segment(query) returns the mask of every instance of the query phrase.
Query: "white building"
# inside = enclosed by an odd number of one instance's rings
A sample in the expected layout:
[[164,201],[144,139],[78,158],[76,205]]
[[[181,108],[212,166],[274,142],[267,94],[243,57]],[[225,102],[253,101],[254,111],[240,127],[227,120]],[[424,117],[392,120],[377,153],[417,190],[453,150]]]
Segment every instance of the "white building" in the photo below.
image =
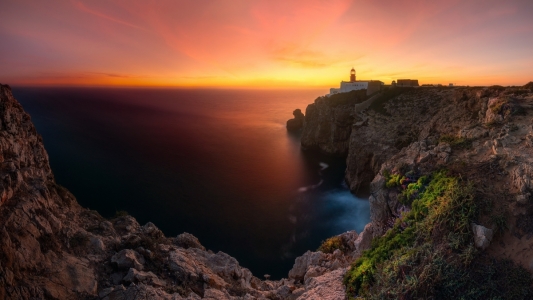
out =
[[[375,89],[376,83],[376,81],[357,81],[356,78],[356,73],[354,68],[352,68],[350,74],[350,81],[341,81],[340,86],[340,88],[331,88],[330,93],[326,96],[330,96],[334,94],[350,92],[350,91],[366,89],[369,90],[369,83],[372,82],[373,89]],[[383,83],[379,81],[379,89]]]

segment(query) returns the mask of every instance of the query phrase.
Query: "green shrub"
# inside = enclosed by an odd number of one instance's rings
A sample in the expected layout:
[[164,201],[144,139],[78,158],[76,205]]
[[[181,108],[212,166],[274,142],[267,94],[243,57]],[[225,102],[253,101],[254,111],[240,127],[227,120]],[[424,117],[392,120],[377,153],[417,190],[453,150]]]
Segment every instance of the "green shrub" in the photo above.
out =
[[426,176],[421,176],[416,182],[410,183],[409,183],[399,196],[399,201],[403,204],[407,205],[411,205],[413,200],[417,198],[420,193],[422,193],[426,186],[428,181],[428,177]]
[[326,239],[328,240],[323,241],[321,245],[318,249],[318,251],[320,251],[324,253],[332,253],[336,250],[338,249],[344,252],[347,250],[347,246],[342,238],[338,236],[333,237]]
[[391,188],[393,187],[400,186],[402,183],[406,178],[401,174],[397,173],[389,176],[388,179],[386,176],[386,184],[385,184],[387,188]]

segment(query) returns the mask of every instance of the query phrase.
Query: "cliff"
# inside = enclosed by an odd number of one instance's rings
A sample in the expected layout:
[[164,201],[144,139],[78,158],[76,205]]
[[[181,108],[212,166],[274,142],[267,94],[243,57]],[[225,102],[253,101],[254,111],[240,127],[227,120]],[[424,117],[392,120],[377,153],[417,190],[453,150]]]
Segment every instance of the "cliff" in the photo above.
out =
[[[390,89],[373,98],[369,106],[344,107],[344,114],[349,115],[342,127],[326,123],[336,123],[343,112],[332,113],[338,108],[323,102],[309,105],[304,124],[302,146],[319,145],[325,153],[345,153],[347,164],[345,178],[351,190],[356,193],[363,187],[370,187],[371,222],[360,235],[375,240],[373,249],[367,244],[359,247],[372,249],[354,261],[345,278],[349,297],[361,296],[365,298],[394,299],[400,294],[407,298],[430,297],[437,299],[448,299],[470,293],[467,299],[484,299],[494,297],[509,299],[529,299],[532,295],[530,273],[533,269],[532,239],[533,234],[531,190],[533,186],[531,165],[533,158],[532,130],[529,114],[533,106],[533,95],[529,85],[523,87],[455,88],[404,88]],[[515,285],[507,285],[492,278],[479,278],[486,272],[500,273],[502,281],[516,281]],[[331,136],[343,136],[342,141],[324,138],[323,128],[328,128]],[[442,275],[426,277],[428,272],[436,272]],[[498,287],[488,293],[490,285]]]
[[348,151],[349,139],[354,121],[355,113],[354,105],[362,102],[367,99],[366,90],[356,91],[317,98],[313,104],[308,105],[305,115],[302,135],[301,140],[302,147],[309,150],[318,150],[327,154],[341,156],[345,156]]

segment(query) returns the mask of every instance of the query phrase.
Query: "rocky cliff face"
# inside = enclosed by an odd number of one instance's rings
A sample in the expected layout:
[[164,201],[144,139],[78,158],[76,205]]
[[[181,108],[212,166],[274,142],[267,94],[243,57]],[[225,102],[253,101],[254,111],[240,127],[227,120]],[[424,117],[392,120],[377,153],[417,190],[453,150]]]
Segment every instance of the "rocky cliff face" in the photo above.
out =
[[[499,258],[507,257],[526,268],[533,270],[533,254],[525,254],[528,250],[522,250],[521,255],[512,255],[513,249],[529,249],[533,242],[519,239],[524,235],[533,236],[533,204],[531,200],[533,185],[531,167],[533,154],[531,141],[533,134],[529,114],[533,106],[533,94],[528,86],[521,88],[505,88],[496,86],[487,88],[427,88],[409,89],[387,98],[379,98],[363,110],[345,108],[351,119],[351,128],[346,150],[347,164],[345,179],[352,191],[357,192],[361,187],[370,186],[371,222],[359,236],[380,236],[392,226],[406,208],[398,199],[398,192],[385,187],[386,174],[411,172],[420,175],[444,168],[473,184],[479,196],[487,200],[481,211],[496,209],[500,217],[500,226],[495,223],[494,218],[482,217],[478,220],[490,234],[476,234],[476,244],[480,243],[487,252]],[[335,124],[334,108],[315,103],[309,106],[304,129],[307,138],[301,142],[303,146],[320,144],[323,149],[338,149],[338,143],[321,138],[321,126],[315,125],[324,122],[325,115]],[[501,230],[502,223],[509,229],[496,238],[499,242],[486,245],[494,230]],[[332,132],[332,136],[345,135],[348,121],[346,117],[344,126],[337,132]],[[336,126],[329,126],[329,130],[336,130]]]
[[330,97],[318,97],[313,104],[308,105],[306,110],[302,135],[301,140],[302,147],[309,150],[318,150],[329,155],[344,156],[348,153],[349,144],[349,140],[355,115],[355,105],[366,100],[366,90],[352,92],[334,95]]

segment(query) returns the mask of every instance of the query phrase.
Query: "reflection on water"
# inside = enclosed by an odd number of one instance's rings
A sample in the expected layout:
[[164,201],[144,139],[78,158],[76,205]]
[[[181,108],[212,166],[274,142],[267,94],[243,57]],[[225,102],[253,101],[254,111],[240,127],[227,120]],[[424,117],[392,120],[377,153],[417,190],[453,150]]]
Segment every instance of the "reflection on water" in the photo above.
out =
[[117,210],[126,210],[143,223],[152,221],[168,235],[176,235],[185,231],[196,235],[207,248],[231,254],[258,276],[267,273],[276,278],[286,275],[296,256],[310,249],[314,251],[326,237],[353,229],[360,231],[369,220],[368,202],[351,195],[343,184],[345,161],[300,151],[299,135],[286,132],[285,123],[295,108],[303,109],[325,90],[276,91],[234,90],[120,89],[22,88],[14,91],[15,96],[30,114],[45,143],[57,181],[72,191],[82,205],[97,210],[105,217],[112,217]]

